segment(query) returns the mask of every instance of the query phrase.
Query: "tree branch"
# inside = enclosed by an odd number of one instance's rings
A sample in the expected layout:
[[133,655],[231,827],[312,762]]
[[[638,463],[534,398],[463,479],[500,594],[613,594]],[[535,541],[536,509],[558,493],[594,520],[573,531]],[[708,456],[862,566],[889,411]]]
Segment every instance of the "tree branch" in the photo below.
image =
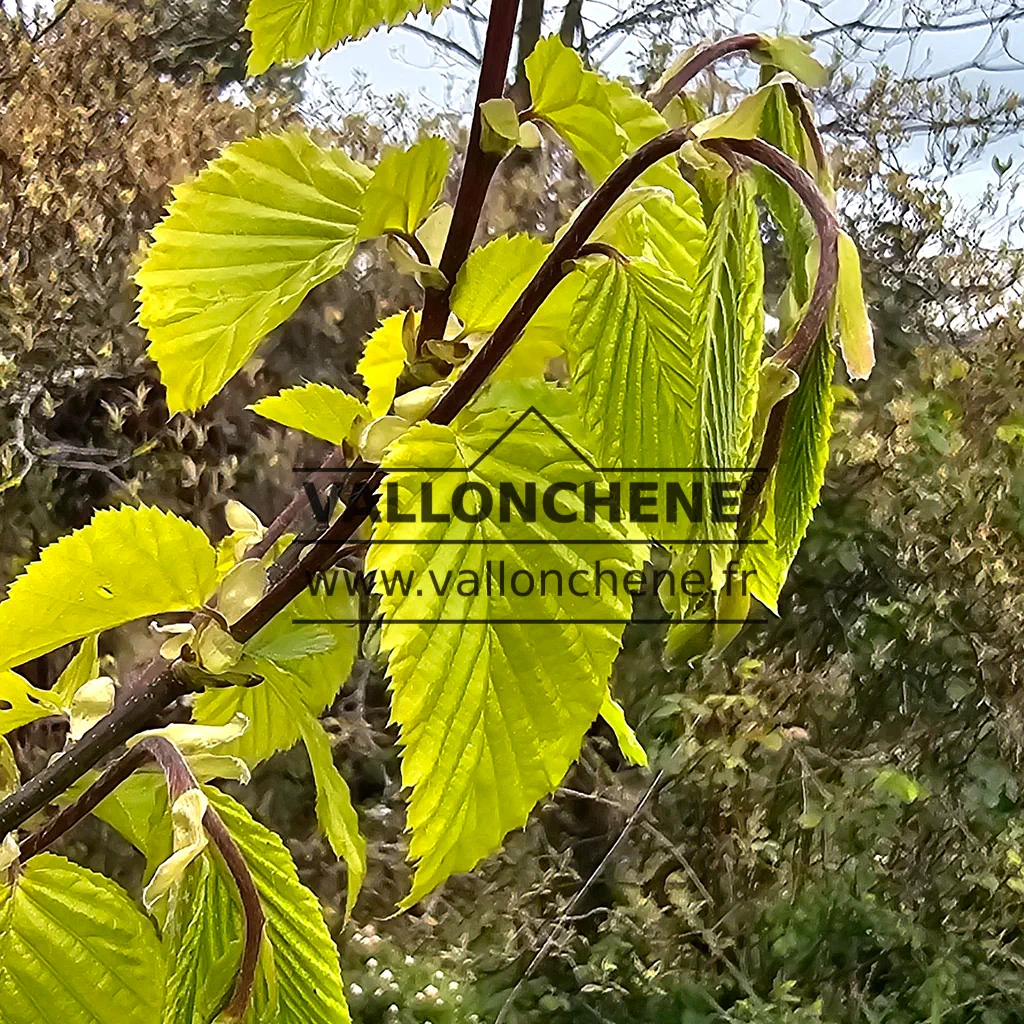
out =
[[520,0],[493,0],[484,49],[468,144],[451,224],[439,263],[439,268],[449,283],[445,289],[426,289],[417,346],[428,340],[442,337],[449,316],[451,287],[469,252],[488,187],[501,158],[481,148],[481,103],[503,96]]
[[[107,768],[101,776],[81,797],[20,844],[20,860],[24,861],[43,852],[79,822],[131,775],[150,761],[155,762],[163,772],[171,805],[187,790],[201,788],[181,753],[171,742],[161,737],[151,737],[143,740]],[[238,889],[245,926],[245,940],[242,957],[230,1000],[217,1017],[229,1021],[242,1021],[250,1002],[265,924],[265,913],[249,869],[223,821],[212,807],[207,807],[201,821],[210,841],[220,854]]]
[[673,97],[685,88],[687,84],[701,72],[720,59],[733,53],[752,50],[758,48],[762,42],[761,36],[755,32],[727,37],[710,44],[689,60],[658,89],[648,94],[647,98],[656,109],[660,111],[666,107]]
[[[529,321],[563,276],[563,264],[574,258],[618,198],[649,167],[677,150],[692,137],[688,128],[680,126],[648,142],[622,162],[586,202],[498,327],[427,417],[432,423],[447,424],[468,404],[491,373],[506,356]],[[84,735],[68,754],[61,756],[0,805],[0,837],[13,830],[67,789],[125,740],[148,725],[161,709],[189,689],[162,660],[157,658],[126,701]],[[838,269],[834,215],[810,177],[783,154],[760,140],[717,140],[705,144],[712,148],[727,148],[767,166],[789,184],[806,203],[822,234],[822,262],[807,314],[786,350],[790,365],[800,365],[821,329]],[[376,491],[387,474],[378,468],[362,483],[345,512],[311,544],[307,553],[270,587],[262,599],[231,628],[232,635],[243,644],[278,614],[306,587],[313,574],[331,566],[345,553],[346,545],[376,503]]]

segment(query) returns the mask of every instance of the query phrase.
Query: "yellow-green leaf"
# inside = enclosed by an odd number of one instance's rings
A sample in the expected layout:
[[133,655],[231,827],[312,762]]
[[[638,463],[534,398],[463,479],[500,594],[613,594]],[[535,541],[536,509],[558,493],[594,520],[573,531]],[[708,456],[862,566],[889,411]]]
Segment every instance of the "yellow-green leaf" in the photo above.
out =
[[247,66],[249,75],[261,74],[275,63],[297,63],[317,52],[325,53],[344,40],[361,38],[378,27],[398,25],[412,14],[425,10],[435,16],[448,4],[449,0],[362,0],[337,4],[319,0],[251,0],[245,25],[252,35],[252,47]]
[[[322,587],[316,595],[306,589],[244,646],[242,667],[264,677],[264,681],[254,686],[221,687],[204,691],[194,702],[194,719],[202,725],[226,725],[240,713],[248,719],[249,727],[237,740],[217,748],[219,754],[233,755],[253,766],[279,750],[289,749],[300,737],[300,717],[288,709],[296,703],[316,717],[329,704],[348,679],[358,646],[358,630],[351,620],[358,619],[358,596],[349,595],[346,579],[339,569],[337,577],[328,574],[326,580],[336,582],[333,597]],[[295,624],[295,619],[314,619],[315,623]]]
[[398,380],[404,368],[406,360],[406,348],[403,333],[409,313],[399,313],[385,319],[370,336],[356,368],[357,372],[362,376],[368,391],[367,404],[373,418],[384,416],[390,409],[396,393]]
[[200,608],[217,584],[215,550],[201,530],[174,515],[149,506],[125,507],[97,512],[88,525],[48,546],[10,586],[8,599],[0,605],[0,669],[16,665],[69,642],[149,615]]
[[308,383],[302,386],[286,389],[278,394],[261,399],[250,408],[259,415],[288,427],[302,431],[337,445],[348,439],[360,422],[372,418],[369,409],[358,399],[337,388],[322,383]]
[[838,239],[839,271],[836,295],[840,333],[840,344],[843,357],[850,378],[856,380],[866,380],[870,375],[875,362],[873,334],[864,299],[859,255],[856,245],[847,233],[841,231]]
[[63,706],[68,706],[78,689],[90,680],[99,677],[98,636],[94,634],[84,638],[77,652],[58,678],[52,689],[51,697]]
[[207,403],[252,355],[262,337],[294,313],[307,292],[343,269],[354,250],[364,188],[371,172],[338,150],[321,148],[305,133],[292,131],[249,139],[229,146],[193,180],[178,186],[166,216],[153,231],[154,242],[136,279],[141,288],[139,322],[148,331],[151,355],[159,365],[171,412],[196,409]]
[[796,36],[783,35],[775,37],[762,36],[760,46],[751,51],[754,58],[762,62],[770,64],[793,75],[796,79],[812,88],[822,88],[828,84],[830,79],[830,72],[812,56],[813,46],[810,41]]
[[5,1024],[152,1024],[160,1019],[166,966],[152,923],[144,917],[122,889],[102,876],[49,853],[31,858],[10,889],[0,883],[0,1013]]
[[315,896],[299,882],[294,862],[278,836],[254,820],[240,804],[212,787],[204,787],[210,803],[224,822],[249,868],[266,915],[265,943],[269,945],[276,982],[277,1006],[265,1017],[261,1012],[261,999],[257,996],[253,1010],[254,1020],[271,1020],[276,1024],[349,1024],[350,1020],[342,985],[338,952],[324,921],[321,908]]
[[692,294],[687,284],[664,273],[659,267],[641,258],[625,264],[605,257],[584,267],[585,283],[574,305],[570,327],[570,368],[578,412],[591,437],[600,465],[673,469],[693,465],[697,424],[698,372],[703,351],[694,342],[691,313]]
[[359,229],[359,238],[366,239],[392,231],[413,235],[439,198],[447,173],[451,150],[447,141],[439,137],[427,137],[405,150],[395,148],[386,152],[379,162],[366,189]]
[[625,758],[631,763],[643,767],[647,767],[648,761],[646,752],[626,720],[623,709],[608,692],[601,707],[601,717],[613,731],[620,750]]
[[525,62],[532,96],[532,115],[549,123],[562,135],[587,173],[598,183],[604,180],[628,149],[629,141],[625,131],[616,121],[605,85],[607,80],[596,73],[585,69],[578,54],[554,35],[540,40]]
[[347,873],[346,919],[350,916],[365,877],[367,868],[366,842],[359,830],[358,819],[347,783],[334,763],[330,739],[318,721],[308,712],[299,716],[300,730],[310,761],[316,787],[316,810],[318,822],[336,855],[345,861]]
[[[734,471],[746,465],[756,411],[764,335],[763,285],[764,275],[758,216],[750,179],[741,176],[729,185],[710,226],[694,297],[694,332],[704,360],[701,373],[699,465],[717,471],[707,474],[705,486],[734,487],[732,513],[737,511],[740,492],[746,483],[746,474]],[[731,522],[714,522],[712,517],[706,524],[709,539],[715,542],[712,568],[729,559],[724,541],[736,534]]]
[[163,942],[170,968],[161,1024],[196,1024],[214,1020],[217,1012],[227,1001],[241,960],[244,924],[234,882],[208,851],[188,868],[170,901],[163,933]]
[[66,713],[66,708],[55,700],[53,693],[34,687],[20,675],[10,670],[1,670],[0,675],[0,735],[8,733],[17,728],[42,718]]
[[[513,514],[501,523],[498,498],[480,522],[389,522],[386,515],[375,527],[367,560],[384,617],[379,644],[387,655],[394,716],[401,727],[404,784],[413,788],[407,823],[411,829],[410,858],[418,863],[412,890],[402,904],[409,907],[454,872],[467,871],[499,846],[507,831],[523,826],[532,807],[560,782],[600,710],[630,604],[622,587],[575,595],[565,589],[570,572],[592,573],[596,549],[603,566],[619,573],[644,564],[645,544],[629,544],[623,526],[600,519],[584,522],[581,492],[561,498],[580,520],[566,526],[538,512],[537,521]],[[542,494],[551,483],[574,484],[579,492],[587,480],[599,482],[599,476],[540,417],[496,409],[455,428],[419,423],[390,447],[384,463],[399,512],[419,509],[421,485],[432,484],[434,508],[451,509],[455,489],[462,483],[498,493],[502,483],[520,488],[531,481]],[[501,564],[506,575],[534,573],[534,587],[521,598],[487,584],[489,566]],[[413,570],[418,578],[407,594],[385,584],[385,574]],[[561,572],[564,593],[556,597],[552,579],[542,589],[537,580],[542,569]],[[435,585],[447,579],[449,587],[442,596]],[[547,624],[525,625],[539,618]]]

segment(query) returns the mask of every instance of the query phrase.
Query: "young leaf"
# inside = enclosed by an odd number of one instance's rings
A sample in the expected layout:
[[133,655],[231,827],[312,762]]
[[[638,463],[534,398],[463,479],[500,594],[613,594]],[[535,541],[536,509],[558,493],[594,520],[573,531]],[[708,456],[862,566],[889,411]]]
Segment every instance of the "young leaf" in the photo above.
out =
[[779,75],[772,82],[743,97],[737,105],[732,109],[701,122],[693,127],[693,134],[699,140],[704,141],[719,138],[752,139],[757,136],[765,106],[774,93],[783,91]]
[[[218,748],[218,753],[239,757],[252,767],[277,751],[291,748],[300,737],[300,717],[288,710],[295,702],[317,717],[348,679],[358,646],[358,629],[351,623],[295,625],[293,619],[350,620],[358,619],[358,595],[351,595],[340,569],[337,577],[326,575],[317,594],[304,591],[244,646],[245,667],[265,679],[255,686],[223,687],[207,690],[196,698],[193,712],[196,722],[206,725],[225,725],[240,713],[249,720],[248,730],[235,741]],[[329,596],[326,587],[339,587]]]
[[0,1004],[3,1024],[151,1024],[160,1019],[166,966],[153,926],[119,887],[107,879],[50,853],[31,858],[10,889],[0,883]]
[[628,139],[625,132],[616,122],[602,76],[585,69],[579,56],[573,49],[565,46],[557,36],[551,36],[540,40],[526,60],[526,69],[532,97],[532,115],[547,122],[563,137],[585,170],[597,184],[603,181],[614,168],[628,148]]
[[819,338],[800,373],[800,383],[790,399],[786,414],[775,477],[774,517],[779,551],[787,569],[799,547],[818,502],[827,464],[834,402],[831,385],[834,373],[835,355],[833,346]]
[[829,83],[830,77],[828,70],[812,57],[813,47],[811,41],[793,36],[784,35],[775,37],[763,36],[759,47],[751,51],[752,56],[758,60],[775,66],[791,74],[799,81],[812,88],[823,88]]
[[404,368],[407,356],[406,346],[403,336],[410,313],[398,313],[385,319],[370,336],[356,368],[357,372],[362,376],[368,391],[367,404],[373,418],[384,416],[390,409],[396,393],[398,380]]
[[[761,166],[752,169],[759,193],[779,230],[786,253],[793,301],[800,308],[810,297],[811,280],[808,271],[808,254],[816,238],[814,227],[806,208],[793,191],[774,174]],[[765,101],[758,133],[760,137],[804,167],[808,166],[808,153],[806,136],[798,117],[791,108],[785,89],[772,89]]]
[[[19,769],[9,742],[4,737],[0,735],[0,800],[4,800],[20,788],[21,778]],[[0,725],[0,732],[4,731]]]
[[139,323],[148,331],[151,355],[159,365],[171,412],[195,410],[208,402],[252,355],[260,339],[290,316],[313,287],[343,270],[354,250],[364,188],[372,173],[339,150],[319,148],[305,133],[291,131],[249,139],[229,146],[192,181],[178,186],[166,216],[153,231],[154,242],[136,278],[140,288]]
[[625,758],[632,764],[647,767],[648,761],[646,753],[626,719],[623,709],[608,692],[605,697],[600,713],[601,717],[613,731],[620,750]]
[[250,408],[259,415],[288,427],[303,431],[338,446],[348,439],[360,422],[371,418],[370,410],[356,398],[337,388],[322,383],[308,383],[302,386],[286,389],[278,394],[261,399]]
[[227,1000],[241,959],[244,927],[236,892],[232,890],[233,882],[218,865],[211,853],[207,852],[189,867],[172,894],[163,935],[163,943],[170,969],[161,1024],[208,1024]]
[[838,239],[839,270],[836,295],[840,333],[840,343],[844,361],[850,378],[854,380],[866,380],[870,375],[875,362],[873,334],[864,298],[861,275],[860,260],[856,245],[847,233],[841,231]]
[[[701,432],[699,465],[719,471],[709,476],[706,488],[717,482],[734,489],[732,513],[738,505],[743,473],[726,472],[746,465],[756,407],[764,333],[762,250],[753,188],[748,178],[741,176],[730,184],[710,226],[694,297],[694,332],[703,355],[699,409]],[[730,522],[707,522],[709,538],[724,541],[735,531]],[[714,548],[713,567],[727,556],[724,545]]]
[[641,258],[626,264],[606,258],[584,266],[585,283],[574,306],[570,327],[570,371],[579,415],[592,438],[599,464],[626,467],[656,467],[668,470],[693,465],[697,423],[698,372],[702,355],[692,330],[690,288]]
[[359,227],[359,239],[366,239],[392,231],[413,235],[439,198],[447,173],[451,150],[447,141],[439,137],[427,137],[406,150],[392,149],[381,158],[366,189]]
[[[653,106],[622,83],[611,81],[599,73],[585,69],[579,55],[554,35],[540,41],[525,63],[533,100],[532,113],[558,131],[595,184],[601,183],[628,153],[668,130],[668,124]],[[687,215],[701,221],[700,206],[696,191],[679,173],[670,156],[643,173],[637,184],[667,187]]]
[[252,47],[247,66],[249,75],[261,74],[274,63],[296,63],[318,52],[325,53],[344,40],[361,38],[377,27],[397,25],[410,15],[425,10],[435,17],[448,4],[449,0],[364,0],[339,4],[317,0],[251,0],[245,25],[252,35]]
[[550,244],[527,234],[502,235],[475,250],[469,256],[457,275],[451,297],[451,309],[463,323],[465,334],[492,333],[545,260],[551,248]]
[[278,836],[254,820],[240,804],[212,787],[204,787],[211,805],[219,814],[243,856],[255,883],[266,917],[265,942],[272,953],[278,999],[277,1011],[272,1018],[275,1024],[349,1024],[350,1019],[344,995],[337,950],[324,922],[320,906],[314,895],[299,882],[294,862]]
[[[607,588],[579,596],[566,592],[560,596],[535,582],[541,570],[556,570],[565,581],[573,571],[593,572],[594,542],[599,545],[601,565],[619,572],[644,564],[643,544],[626,544],[623,528],[604,519],[584,523],[580,495],[563,497],[580,521],[565,527],[538,513],[537,523],[516,515],[501,523],[498,497],[480,521],[377,522],[367,557],[384,617],[379,645],[388,656],[394,716],[402,728],[403,782],[412,789],[408,820],[411,829],[410,858],[418,862],[412,890],[402,903],[409,907],[454,872],[466,871],[498,847],[506,833],[525,824],[531,808],[557,785],[579,751],[583,735],[599,713],[629,607],[628,595]],[[384,463],[398,512],[419,509],[421,485],[431,484],[434,508],[451,508],[455,490],[461,483],[497,495],[502,484],[522,490],[531,482],[539,495],[552,483],[577,487],[600,478],[561,437],[533,412],[518,417],[502,409],[483,414],[454,429],[424,422],[413,427],[390,448]],[[489,569],[501,564],[506,577],[534,575],[535,586],[521,598],[487,583]],[[384,580],[415,565],[421,585],[404,592]],[[547,624],[525,627],[536,618]]]
[[8,599],[0,605],[0,669],[16,665],[69,642],[149,615],[200,608],[216,585],[215,550],[200,529],[173,515],[149,506],[125,507],[97,512],[89,524],[49,545],[10,586]]
[[365,877],[367,868],[366,842],[359,829],[358,819],[347,783],[335,765],[330,740],[320,723],[308,712],[299,716],[300,730],[310,761],[316,787],[316,810],[318,822],[336,855],[346,862],[347,875],[346,919],[350,916]]
[[481,103],[481,148],[486,152],[504,156],[518,145],[520,137],[520,129],[519,116],[513,100],[505,98],[495,98]]

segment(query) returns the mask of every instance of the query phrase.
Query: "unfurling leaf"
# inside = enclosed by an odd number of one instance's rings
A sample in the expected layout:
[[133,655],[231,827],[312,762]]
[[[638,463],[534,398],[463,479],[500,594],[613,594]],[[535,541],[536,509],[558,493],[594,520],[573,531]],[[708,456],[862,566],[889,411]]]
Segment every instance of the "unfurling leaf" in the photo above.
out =
[[[358,594],[352,595],[340,570],[333,584],[325,575],[316,594],[306,590],[244,645],[244,666],[265,679],[255,686],[233,686],[207,690],[196,698],[193,714],[197,722],[208,725],[229,724],[235,715],[242,714],[249,720],[249,729],[235,741],[217,748],[217,753],[238,756],[252,767],[279,750],[289,749],[300,737],[300,719],[287,709],[295,700],[309,713],[317,717],[333,699],[349,677],[358,644]],[[309,625],[294,624],[295,619],[316,620]]]
[[600,715],[613,731],[620,750],[624,757],[632,764],[647,767],[648,761],[646,752],[628,723],[622,708],[609,693],[605,697],[601,710]]
[[695,344],[691,314],[692,295],[689,286],[641,258],[625,264],[607,257],[584,269],[585,283],[574,305],[570,329],[570,370],[578,413],[591,436],[600,465],[675,469],[692,465],[697,429],[698,373],[702,352]]
[[[622,527],[603,519],[583,523],[581,495],[564,498],[582,520],[566,527],[548,520],[500,522],[498,500],[477,522],[377,522],[368,556],[384,615],[380,645],[387,654],[394,716],[401,727],[404,784],[413,788],[408,819],[411,830],[410,857],[418,862],[412,890],[402,903],[409,907],[454,872],[466,871],[498,847],[508,831],[522,826],[535,803],[559,784],[601,708],[629,606],[628,597],[619,590],[576,596],[536,586],[525,596],[515,598],[488,585],[488,567],[502,564],[508,577],[555,569],[565,581],[573,571],[592,572],[593,543],[599,543],[601,565],[621,571],[644,564],[644,544],[630,544]],[[503,409],[482,414],[456,429],[427,423],[417,424],[391,447],[384,463],[399,511],[419,508],[420,485],[431,484],[435,507],[449,508],[459,484],[497,494],[502,483],[521,488],[530,481],[541,494],[551,482],[581,487],[595,472],[535,413],[518,419]],[[387,593],[382,574],[405,568],[412,562],[425,580],[448,581],[444,598],[431,586]],[[521,620],[544,619],[544,643],[532,642]],[[586,538],[592,546],[573,546],[576,538]]]
[[520,138],[520,129],[519,116],[513,100],[505,98],[494,98],[481,104],[481,133],[480,146],[486,152],[503,156],[516,147]]
[[259,415],[288,427],[305,432],[338,446],[349,439],[360,422],[371,418],[369,411],[360,400],[335,387],[319,383],[308,383],[302,386],[287,389],[276,395],[263,398],[250,407]]
[[[277,1007],[268,1017],[261,1016],[264,1008],[259,977],[252,1013],[255,1020],[273,1020],[275,1024],[349,1024],[350,1019],[343,990],[337,949],[324,922],[321,909],[314,895],[300,883],[291,857],[278,836],[254,820],[240,804],[211,787],[204,787],[211,805],[219,814],[239,849],[253,878],[266,916],[265,942],[274,967]],[[260,972],[265,975],[267,969],[261,965]]]
[[223,748],[241,738],[248,731],[249,719],[239,711],[226,723],[222,725],[195,724],[191,723],[176,723],[156,729],[144,731],[136,734],[126,741],[126,746],[130,748],[148,738],[161,738],[170,742],[186,757]]
[[266,591],[268,580],[266,567],[257,559],[247,559],[238,563],[227,573],[222,582],[217,597],[217,607],[224,619],[230,624],[234,624],[258,603]]
[[203,823],[203,817],[209,805],[206,795],[200,789],[192,788],[179,795],[171,807],[172,837],[172,853],[156,870],[143,893],[143,902],[148,909],[181,878],[188,867],[206,848],[208,840]]
[[365,427],[358,440],[357,447],[360,456],[369,463],[380,463],[388,447],[401,436],[409,428],[410,422],[399,415],[390,415],[374,420]]
[[[0,734],[0,800],[4,800],[18,789],[20,785],[20,773],[10,743]],[[6,731],[0,725],[0,732]]]
[[87,526],[67,535],[45,549],[10,586],[8,599],[0,605],[0,669],[17,665],[71,641],[141,618],[167,612],[199,609],[216,585],[215,550],[200,529],[175,516],[150,506],[131,507],[99,511]]
[[110,713],[114,705],[116,693],[114,682],[109,676],[100,676],[85,683],[77,689],[70,703],[70,723],[68,738],[71,742],[77,742],[90,729]]
[[719,138],[752,139],[757,136],[766,105],[773,94],[783,92],[783,84],[786,79],[793,80],[787,76],[780,75],[752,94],[743,97],[734,108],[694,125],[692,130],[695,137],[702,142]]
[[392,149],[381,158],[366,189],[359,227],[359,238],[366,239],[391,231],[413,235],[439,198],[447,173],[451,146],[441,137],[427,137],[406,150]]
[[866,380],[870,375],[875,362],[873,334],[864,299],[859,255],[856,245],[846,232],[840,232],[838,241],[839,271],[836,295],[840,333],[840,342],[843,358],[850,378],[856,380]]
[[252,34],[252,47],[247,66],[249,75],[261,74],[273,64],[289,64],[301,61],[317,52],[325,53],[344,40],[361,38],[376,28],[396,26],[410,15],[424,10],[435,16],[448,5],[449,0],[363,0],[339,4],[317,0],[251,0],[245,26]]
[[163,1013],[160,1024],[198,1024],[213,1021],[217,1012],[227,1001],[241,960],[244,926],[234,881],[207,851],[190,865],[171,896],[163,936],[163,944],[170,967]]
[[814,47],[810,41],[796,36],[783,35],[774,37],[762,36],[760,46],[751,51],[751,55],[757,60],[770,64],[792,75],[799,81],[812,88],[822,88],[829,83],[830,75],[827,69],[811,56]]
[[364,191],[371,172],[339,150],[321,148],[302,132],[260,136],[230,145],[193,180],[177,187],[166,217],[153,230],[154,241],[136,278],[140,288],[139,322],[148,332],[151,356],[158,362],[171,413],[194,410],[206,404],[252,355],[261,339],[294,312],[310,289],[343,270],[354,250]]
[[71,700],[80,687],[90,680],[99,677],[98,636],[94,634],[84,638],[77,652],[54,684],[50,693],[52,699],[63,706],[69,706]]
[[[694,297],[694,329],[703,357],[700,404],[700,445],[696,464],[708,468],[706,487],[717,481],[723,489],[731,488],[736,508],[746,477],[745,472],[757,401],[764,334],[763,286],[764,273],[754,189],[748,179],[742,176],[729,185],[710,226]],[[719,570],[730,554],[722,542],[736,535],[734,524],[728,521],[715,522],[713,516],[706,524],[708,538],[713,541],[711,571],[716,587]]]
[[0,1013],[4,1024],[152,1024],[159,1020],[164,996],[165,960],[151,922],[143,916],[122,889],[103,877],[52,854],[42,854],[31,859],[9,889],[0,881]]
[[318,822],[336,855],[346,863],[347,873],[346,919],[350,916],[365,877],[367,868],[366,842],[359,830],[358,820],[347,783],[335,765],[329,738],[323,728],[313,716],[307,712],[299,715],[300,731],[309,757],[316,787],[316,810]]

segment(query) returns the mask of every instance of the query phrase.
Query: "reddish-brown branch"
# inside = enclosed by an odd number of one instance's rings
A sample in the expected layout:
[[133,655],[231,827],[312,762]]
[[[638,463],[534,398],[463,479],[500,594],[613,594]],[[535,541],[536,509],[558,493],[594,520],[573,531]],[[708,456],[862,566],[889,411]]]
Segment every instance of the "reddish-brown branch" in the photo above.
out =
[[500,161],[500,156],[483,150],[480,143],[482,130],[481,105],[489,100],[501,97],[504,92],[520,0],[492,0],[491,8],[469,138],[451,224],[438,266],[448,283],[445,289],[425,289],[424,306],[418,336],[418,345],[427,340],[442,337],[449,317],[451,290],[458,272],[469,253],[490,182]]
[[[619,165],[580,210],[502,322],[429,415],[431,422],[447,424],[465,407],[509,351],[529,321],[564,274],[563,264],[574,258],[620,195],[650,166],[677,150],[691,138],[688,128],[676,128],[645,144]],[[161,709],[188,689],[161,660],[155,661],[127,701],[90,730],[70,752],[55,761],[0,805],[0,836],[13,830],[70,786],[131,735],[148,725]],[[787,349],[786,359],[799,366],[820,331],[835,282],[835,242],[830,233],[835,217],[811,179],[787,157],[759,140],[717,140],[715,144],[763,163],[791,185],[808,206],[820,231],[824,225],[822,263],[807,315]],[[305,556],[286,571],[251,610],[233,626],[232,633],[241,643],[251,638],[307,586],[310,575],[335,563],[375,502],[375,493],[386,474],[377,469],[364,481],[348,507],[354,514],[341,516],[319,536]]]
[[659,112],[701,72],[719,60],[734,53],[753,50],[762,45],[762,37],[755,32],[727,37],[710,44],[692,57],[658,89],[649,94],[647,98]]
[[[162,737],[150,737],[140,742],[107,768],[98,779],[74,802],[20,844],[20,860],[24,862],[44,851],[76,825],[133,773],[152,760],[163,772],[170,804],[190,789],[199,789],[199,784],[181,753],[172,743]],[[212,807],[207,807],[201,821],[210,841],[220,854],[238,889],[245,927],[245,939],[242,957],[231,997],[218,1019],[242,1021],[251,998],[266,919],[260,898],[247,864],[222,820]]]

